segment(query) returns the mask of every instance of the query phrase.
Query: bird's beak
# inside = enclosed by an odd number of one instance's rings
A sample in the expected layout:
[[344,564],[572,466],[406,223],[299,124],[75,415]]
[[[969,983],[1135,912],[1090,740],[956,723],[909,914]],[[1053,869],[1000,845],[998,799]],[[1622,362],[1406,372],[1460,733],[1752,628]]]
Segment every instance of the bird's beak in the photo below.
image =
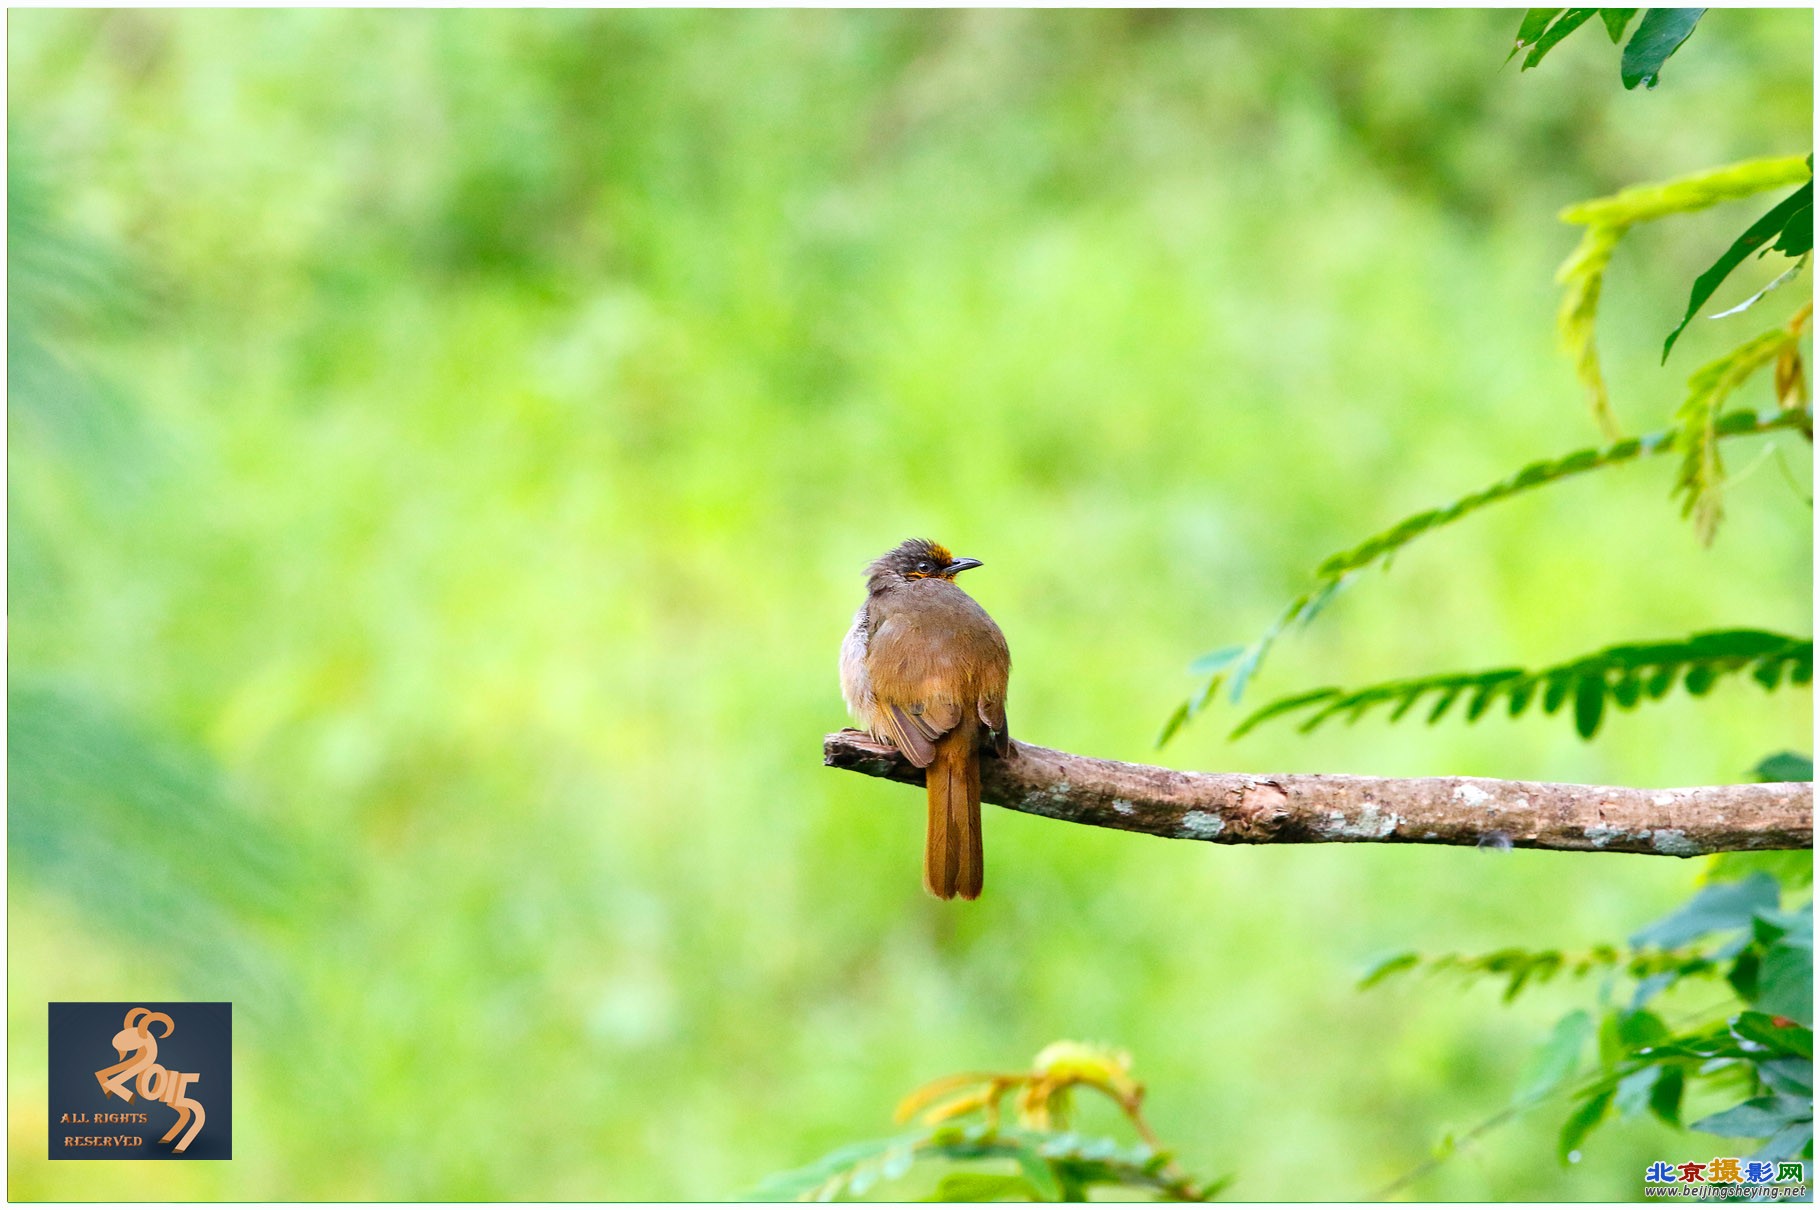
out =
[[983,565],[980,560],[969,558],[959,558],[951,561],[944,570],[944,575],[950,579],[962,571],[978,567]]

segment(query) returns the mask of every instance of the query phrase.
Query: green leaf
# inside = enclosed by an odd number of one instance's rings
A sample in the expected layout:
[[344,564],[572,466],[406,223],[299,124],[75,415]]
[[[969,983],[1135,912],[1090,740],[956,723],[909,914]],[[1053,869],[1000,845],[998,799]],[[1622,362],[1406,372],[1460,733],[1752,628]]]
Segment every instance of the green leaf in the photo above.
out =
[[750,1201],[793,1201],[821,1189],[838,1178],[844,1187],[846,1175],[858,1165],[883,1153],[899,1143],[911,1141],[903,1138],[886,1138],[852,1144],[838,1149],[807,1166],[768,1176],[747,1195]]
[[[1810,195],[1808,204],[1791,216],[1772,249],[1791,257],[1802,257],[1812,250],[1813,238],[1813,220],[1810,184]],[[1773,289],[1778,282],[1765,289]]]
[[1633,708],[1640,702],[1642,694],[1642,685],[1640,675],[1633,669],[1626,669],[1612,686],[1611,695],[1613,700],[1620,708],[1628,710]]
[[1812,885],[1814,859],[1811,850],[1787,851],[1768,850],[1720,853],[1708,858],[1705,880],[1711,882],[1740,880],[1760,871],[1769,874],[1781,883],[1786,893]]
[[1638,10],[1634,9],[1609,9],[1603,8],[1598,10],[1612,44],[1618,44],[1622,39],[1625,28]]
[[1602,717],[1606,687],[1603,676],[1597,673],[1589,673],[1579,678],[1575,693],[1575,722],[1576,730],[1582,739],[1590,739],[1597,731]]
[[1669,970],[1655,973],[1641,980],[1634,992],[1631,1004],[1633,1010],[1639,1009],[1676,982],[1680,976],[1679,971]]
[[1360,980],[1356,987],[1362,990],[1372,987],[1392,975],[1415,968],[1422,960],[1417,952],[1402,952],[1390,956],[1373,965]]
[[1740,628],[1703,632],[1692,637],[1687,644],[1690,650],[1703,656],[1746,659],[1767,655],[1786,657],[1791,653],[1785,636],[1763,630]]
[[1235,740],[1241,737],[1261,723],[1270,719],[1314,703],[1337,697],[1342,693],[1339,689],[1330,687],[1281,699],[1262,708],[1245,719],[1231,734],[1229,738]]
[[1756,681],[1767,691],[1774,691],[1779,685],[1782,672],[1782,661],[1772,659],[1761,661],[1751,672],[1752,679]]
[[1510,670],[1484,674],[1476,678],[1477,687],[1466,711],[1465,720],[1470,723],[1475,721],[1484,714],[1498,695],[1509,691],[1522,676],[1521,670]]
[[1306,598],[1306,602],[1296,613],[1296,619],[1303,627],[1311,622],[1331,601],[1348,581],[1350,577],[1342,576],[1323,584]]
[[1431,726],[1439,721],[1461,694],[1463,686],[1456,684],[1446,686],[1442,694],[1428,714],[1426,722]]
[[1614,1089],[1606,1088],[1583,1101],[1568,1118],[1564,1124],[1557,1143],[1557,1157],[1563,1166],[1572,1162],[1573,1155],[1590,1132],[1602,1121],[1611,1105],[1614,1097]]
[[1728,1138],[1767,1138],[1790,1126],[1804,1121],[1811,1122],[1813,1110],[1811,1101],[1778,1093],[1751,1099],[1723,1111],[1702,1118],[1690,1124],[1689,1129]]
[[1289,620],[1309,599],[1305,596],[1292,603],[1286,612],[1249,648],[1246,656],[1240,660],[1232,672],[1229,699],[1234,705],[1239,701],[1272,642]]
[[1608,684],[1614,678],[1635,688],[1637,666],[1653,665],[1658,669],[1642,691],[1655,698],[1666,692],[1684,668],[1689,691],[1698,696],[1710,690],[1720,676],[1737,674],[1753,659],[1811,660],[1812,640],[1754,630],[1704,632],[1682,641],[1618,645],[1541,670],[1506,668],[1470,673],[1448,673],[1383,683],[1349,691],[1330,687],[1278,700],[1251,714],[1231,735],[1235,740],[1265,721],[1310,707],[1320,707],[1299,725],[1304,733],[1340,714],[1355,722],[1365,710],[1387,701],[1399,701],[1387,720],[1396,723],[1425,695],[1439,694],[1427,716],[1431,723],[1442,717],[1468,688],[1474,690],[1466,721],[1480,718],[1499,694],[1511,694],[1512,717],[1521,712],[1538,682],[1543,683],[1542,709],[1552,715],[1572,696],[1576,730],[1588,739],[1600,726]]
[[1775,1134],[1750,1158],[1776,1160],[1790,1158],[1809,1153],[1813,1135],[1813,1122],[1809,1121],[1795,1122]]
[[1242,643],[1222,647],[1198,658],[1189,666],[1188,671],[1191,675],[1200,676],[1210,675],[1224,670],[1241,657],[1247,649]]
[[1200,1201],[1209,1202],[1216,1200],[1221,1193],[1238,1179],[1236,1174],[1225,1174],[1207,1181],[1195,1192]]
[[1813,1095],[1813,1065],[1811,1057],[1788,1057],[1761,1060],[1756,1064],[1759,1077],[1774,1091],[1811,1100]]
[[1055,1200],[1040,1198],[1036,1189],[1021,1175],[968,1172],[954,1172],[944,1176],[930,1196],[921,1200],[939,1202],[961,1202],[976,1203],[1003,1200],[1033,1201],[1038,1200]]
[[1646,1011],[1629,1011],[1618,1014],[1618,1037],[1629,1050],[1636,1051],[1646,1047],[1654,1046],[1670,1036],[1670,1032],[1661,1019],[1654,1014]]
[[1641,1068],[1621,1078],[1616,1085],[1613,1103],[1621,1118],[1635,1117],[1649,1108],[1657,1084],[1663,1075],[1677,1069],[1664,1065],[1654,1065]]
[[1592,1017],[1581,1009],[1558,1020],[1549,1037],[1528,1063],[1516,1097],[1518,1103],[1526,1103],[1547,1093],[1569,1078],[1577,1067],[1582,1052],[1594,1029]]
[[1764,956],[1759,969],[1757,993],[1752,1002],[1754,1007],[1763,1012],[1778,1015],[1811,1025],[1813,1018],[1813,994],[1814,974],[1813,953],[1811,939],[1806,947],[1782,943],[1771,947]]
[[1767,874],[1758,873],[1742,881],[1710,885],[1704,888],[1682,907],[1634,934],[1629,940],[1634,949],[1654,946],[1664,949],[1677,948],[1709,933],[1747,927],[1759,909],[1777,907],[1780,894],[1778,882]]
[[1555,714],[1565,702],[1569,692],[1574,686],[1575,680],[1569,673],[1558,671],[1548,677],[1546,683],[1542,700],[1542,708],[1545,714]]
[[1680,1127],[1680,1107],[1685,1086],[1684,1074],[1680,1066],[1662,1065],[1659,1069],[1662,1073],[1652,1088],[1649,1103],[1650,1111],[1662,1121],[1672,1126]]
[[1810,904],[1797,911],[1785,912],[1774,909],[1764,909],[1757,912],[1752,921],[1752,938],[1760,945],[1767,948],[1780,942],[1811,950],[1813,944],[1812,913]]
[[1524,62],[1521,70],[1527,70],[1538,65],[1552,48],[1596,14],[1597,9],[1569,9],[1548,27],[1536,42]]
[[1531,8],[1526,11],[1519,28],[1513,48],[1507,57],[1506,62],[1524,50],[1534,45],[1556,15],[1562,11],[1561,9]]
[[1758,763],[1751,771],[1759,782],[1811,782],[1813,778],[1813,758],[1790,751],[1786,751],[1766,758]]
[[1618,1008],[1607,1013],[1601,1022],[1599,1034],[1600,1062],[1607,1067],[1615,1067],[1645,1048],[1657,1045],[1670,1037],[1670,1031],[1655,1014],[1643,1010]]
[[1166,745],[1188,720],[1190,716],[1190,702],[1184,701],[1178,705],[1161,729],[1154,744],[1159,749]]
[[1728,982],[1739,996],[1747,1002],[1754,1001],[1758,988],[1758,977],[1761,964],[1761,956],[1755,949],[1747,948],[1738,955],[1726,977]]
[[1412,691],[1405,692],[1397,706],[1393,709],[1389,717],[1390,722],[1399,721],[1417,702],[1424,691],[1419,687]]
[[1626,89],[1634,89],[1640,82],[1652,90],[1657,84],[1662,66],[1679,48],[1691,33],[1706,9],[1648,9],[1621,55],[1621,78]]
[[1813,1034],[1811,1028],[1799,1025],[1778,1025],[1774,1016],[1760,1011],[1748,1011],[1740,1014],[1731,1025],[1732,1033],[1738,1037],[1767,1047],[1777,1056],[1790,1056],[1811,1061]]
[[1513,1001],[1533,976],[1539,982],[1546,982],[1559,969],[1562,959],[1557,951],[1545,951],[1531,954],[1518,951],[1511,954],[1513,960],[1509,966],[1510,980],[1503,998],[1505,1002]]
[[1051,1162],[1031,1148],[1020,1148],[1016,1154],[1016,1160],[1025,1177],[1036,1192],[1038,1200],[1055,1202],[1064,1200],[1064,1191],[1061,1180]]
[[[1800,223],[1802,211],[1806,210],[1807,242],[1811,247],[1812,207],[1813,186],[1810,182],[1789,195],[1753,224],[1694,282],[1685,315],[1665,341],[1662,359],[1664,363],[1672,348],[1693,317],[1735,268],[1752,253],[1782,235],[1791,222]],[[1645,25],[1654,13],[1666,10],[1652,10],[1645,16]]]
[[1721,1024],[1714,1032],[1673,1039],[1651,1049],[1650,1058],[1654,1061],[1682,1059],[1706,1062],[1715,1059],[1753,1059],[1754,1055]]

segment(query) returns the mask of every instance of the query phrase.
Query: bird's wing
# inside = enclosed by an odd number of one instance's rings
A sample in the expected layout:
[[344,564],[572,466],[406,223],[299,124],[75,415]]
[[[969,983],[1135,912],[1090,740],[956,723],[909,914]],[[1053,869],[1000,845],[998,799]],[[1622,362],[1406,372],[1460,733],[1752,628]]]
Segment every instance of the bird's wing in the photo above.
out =
[[880,717],[890,739],[915,767],[926,768],[935,758],[934,742],[950,731],[959,723],[963,713],[957,704],[949,703],[913,703],[906,705],[894,703],[881,703]]
[[956,678],[945,652],[922,641],[914,625],[897,616],[875,622],[867,652],[868,675],[876,704],[876,718],[889,739],[916,767],[925,768],[934,760],[934,742],[960,724],[966,712],[956,699],[953,684]]

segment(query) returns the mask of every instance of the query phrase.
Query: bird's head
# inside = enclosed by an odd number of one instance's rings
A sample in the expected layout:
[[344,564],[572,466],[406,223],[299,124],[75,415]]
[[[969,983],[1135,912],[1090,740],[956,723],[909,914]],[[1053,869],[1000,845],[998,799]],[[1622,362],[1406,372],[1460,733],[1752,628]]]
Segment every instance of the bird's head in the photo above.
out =
[[871,563],[867,569],[869,588],[873,591],[921,579],[952,579],[962,571],[982,565],[978,559],[956,558],[943,546],[925,539],[911,539],[890,550]]

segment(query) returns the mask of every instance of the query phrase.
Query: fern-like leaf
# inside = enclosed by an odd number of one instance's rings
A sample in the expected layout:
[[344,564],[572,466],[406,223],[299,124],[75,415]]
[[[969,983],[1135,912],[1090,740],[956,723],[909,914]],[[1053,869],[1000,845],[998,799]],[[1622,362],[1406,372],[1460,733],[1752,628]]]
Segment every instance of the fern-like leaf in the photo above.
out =
[[1299,727],[1304,733],[1341,714],[1350,724],[1386,701],[1400,703],[1389,719],[1394,722],[1423,698],[1434,700],[1426,716],[1430,725],[1442,719],[1462,696],[1470,695],[1465,721],[1477,721],[1500,697],[1508,703],[1510,717],[1521,715],[1533,699],[1535,685],[1544,686],[1541,703],[1544,713],[1553,713],[1572,700],[1576,731],[1589,739],[1600,727],[1607,705],[1632,710],[1646,697],[1659,700],[1679,678],[1688,692],[1697,696],[1708,692],[1720,677],[1746,671],[1765,689],[1812,682],[1813,640],[1757,630],[1703,632],[1683,641],[1615,645],[1568,662],[1533,671],[1509,667],[1484,672],[1443,674],[1388,682],[1349,692],[1328,688],[1281,699],[1254,712],[1235,728],[1230,738],[1237,739],[1265,721],[1319,706]]
[[1616,437],[1620,431],[1599,362],[1595,340],[1597,312],[1602,290],[1605,270],[1628,227],[1621,225],[1590,225],[1584,233],[1580,243],[1557,272],[1556,282],[1565,288],[1557,319],[1558,333],[1562,346],[1573,362],[1575,373],[1587,391],[1589,406],[1600,429],[1610,437]]
[[1635,949],[1625,952],[1606,944],[1579,953],[1510,947],[1482,954],[1447,953],[1430,956],[1408,950],[1381,960],[1361,977],[1356,987],[1363,991],[1394,977],[1411,974],[1446,975],[1468,982],[1483,979],[1505,981],[1504,1000],[1513,1000],[1526,987],[1545,983],[1560,975],[1575,978],[1616,973],[1639,981],[1658,979],[1652,992],[1681,977],[1717,975],[1721,967],[1711,957],[1693,948]]

